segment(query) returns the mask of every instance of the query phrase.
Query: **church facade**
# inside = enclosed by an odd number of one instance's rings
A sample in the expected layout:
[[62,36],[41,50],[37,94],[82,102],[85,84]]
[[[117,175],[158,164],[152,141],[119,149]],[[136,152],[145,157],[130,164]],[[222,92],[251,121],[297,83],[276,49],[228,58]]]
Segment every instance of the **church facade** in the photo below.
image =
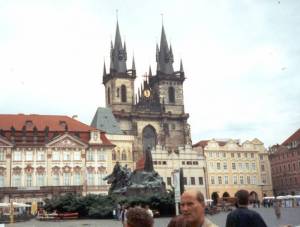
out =
[[[180,69],[176,72],[173,67],[174,58],[173,54],[172,47],[168,45],[164,27],[162,27],[160,44],[156,48],[156,59],[157,67],[154,74],[150,66],[147,76],[135,93],[135,81],[137,77],[134,58],[132,61],[132,65],[129,70],[127,66],[127,57],[126,44],[122,42],[118,23],[117,23],[115,39],[111,44],[110,59],[110,66],[108,71],[104,63],[103,78],[103,84],[105,88],[105,98],[106,108],[98,108],[91,125],[106,132],[108,137],[116,146],[111,153],[117,153],[116,158],[122,164],[123,162],[121,153],[127,149],[122,147],[121,141],[117,144],[114,140],[115,135],[120,138],[129,136],[133,139],[131,149],[128,153],[132,155],[132,165],[126,161],[128,166],[133,169],[139,168],[139,164],[143,163],[143,155],[147,148],[151,147],[154,168],[163,178],[168,188],[174,185],[172,173],[176,169],[183,168],[184,176],[184,182],[187,187],[194,187],[202,191],[206,196],[206,180],[204,176],[205,168],[204,155],[197,150],[193,150],[190,132],[190,126],[188,123],[189,114],[185,113],[183,84],[185,80],[185,74],[183,68],[182,62],[180,62]],[[109,127],[105,127],[110,118],[108,113],[110,110],[116,121]],[[115,127],[119,127],[117,131]]]

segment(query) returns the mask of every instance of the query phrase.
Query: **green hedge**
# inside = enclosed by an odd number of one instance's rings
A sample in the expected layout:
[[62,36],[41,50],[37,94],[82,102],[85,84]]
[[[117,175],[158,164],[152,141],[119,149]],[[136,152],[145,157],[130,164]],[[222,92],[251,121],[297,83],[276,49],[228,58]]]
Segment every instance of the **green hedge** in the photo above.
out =
[[86,196],[82,196],[74,194],[67,194],[50,199],[46,199],[44,208],[48,212],[52,212],[55,210],[58,212],[78,212],[80,217],[91,218],[112,218],[112,211],[117,208],[117,204],[124,204],[130,206],[140,205],[143,206],[147,204],[152,209],[158,210],[161,216],[169,216],[175,214],[174,198],[174,194],[171,190],[168,193],[156,195],[148,196],[133,196],[129,197],[115,196],[110,196],[98,195],[90,194]]

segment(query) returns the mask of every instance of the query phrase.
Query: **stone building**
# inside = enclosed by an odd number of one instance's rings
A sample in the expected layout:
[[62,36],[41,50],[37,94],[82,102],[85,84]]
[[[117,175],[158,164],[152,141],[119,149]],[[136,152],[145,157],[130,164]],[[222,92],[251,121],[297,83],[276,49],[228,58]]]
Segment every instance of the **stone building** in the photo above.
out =
[[[135,90],[136,69],[134,59],[132,61],[132,65],[131,69],[127,69],[127,57],[126,44],[122,42],[118,23],[117,23],[114,43],[111,43],[110,62],[110,66],[108,72],[104,63],[103,82],[105,89],[105,93],[106,107],[111,110],[113,115],[116,120],[107,128],[103,123],[104,113],[98,109],[91,124],[92,126],[107,132],[108,136],[117,147],[112,151],[117,153],[116,149],[123,150],[121,141],[119,141],[119,148],[114,138],[124,138],[130,136],[133,138],[132,145],[132,158],[134,162],[131,167],[136,168],[135,162],[143,162],[143,155],[145,150],[149,147],[152,149],[152,153],[155,169],[163,178],[169,188],[173,182],[171,174],[173,170],[183,167],[187,187],[197,187],[205,193],[204,168],[204,158],[202,153],[192,149],[191,142],[190,126],[187,121],[189,116],[184,109],[184,97],[183,84],[185,77],[182,62],[180,62],[180,68],[177,72],[173,68],[174,59],[173,54],[172,47],[168,45],[164,27],[162,27],[160,44],[156,48],[156,63],[157,61],[156,73],[152,74],[151,66],[148,73],[136,95]],[[110,129],[119,127],[120,131],[111,132]],[[109,122],[110,116],[106,122]]]
[[280,145],[276,145],[272,146],[269,150],[269,156],[271,165],[273,185],[274,187],[274,194],[281,195],[300,194],[300,129],[299,129],[288,138]]
[[106,136],[104,132],[84,124],[76,120],[66,116],[48,115],[26,115],[22,114],[12,115],[6,115],[0,114],[0,202],[12,200],[25,202],[40,201],[53,195],[68,192],[85,193],[107,193],[108,185],[101,179],[112,171],[111,151],[114,146]]
[[250,141],[246,141],[240,144],[239,140],[235,140],[231,139],[227,140],[217,140],[214,139],[210,140],[202,140],[192,146],[201,150],[204,152],[207,168],[207,174],[206,176],[208,184],[208,192],[210,196],[217,193],[219,197],[223,197],[234,196],[239,189],[245,189],[249,191],[253,199],[260,199],[264,196],[272,196],[272,187],[270,167],[268,159],[268,153],[262,142],[257,139]]

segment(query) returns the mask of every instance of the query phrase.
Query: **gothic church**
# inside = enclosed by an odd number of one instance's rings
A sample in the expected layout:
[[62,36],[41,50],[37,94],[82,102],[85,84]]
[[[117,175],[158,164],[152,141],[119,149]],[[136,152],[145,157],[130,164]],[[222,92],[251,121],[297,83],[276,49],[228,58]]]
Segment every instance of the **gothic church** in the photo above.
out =
[[110,62],[110,67],[108,73],[104,62],[103,81],[105,88],[106,107],[110,108],[113,114],[116,119],[123,134],[134,136],[133,149],[133,156],[136,161],[149,145],[153,150],[158,146],[169,152],[178,152],[178,147],[183,147],[188,144],[191,145],[190,127],[187,121],[189,116],[184,110],[183,84],[185,77],[182,62],[180,62],[180,71],[174,71],[173,66],[174,61],[172,47],[168,45],[165,33],[164,27],[162,26],[160,45],[156,47],[156,61],[157,63],[156,74],[152,74],[150,66],[147,78],[143,82],[136,95],[135,92],[135,86],[136,72],[134,59],[133,57],[131,70],[127,68],[127,57],[126,44],[122,42],[118,22],[117,23],[114,45],[111,41]]

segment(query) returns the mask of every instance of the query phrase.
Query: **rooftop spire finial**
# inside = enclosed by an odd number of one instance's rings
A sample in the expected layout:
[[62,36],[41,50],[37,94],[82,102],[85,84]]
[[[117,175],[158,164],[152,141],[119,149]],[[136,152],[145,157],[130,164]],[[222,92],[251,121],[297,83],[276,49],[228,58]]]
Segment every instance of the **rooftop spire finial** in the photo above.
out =
[[161,13],[162,27],[164,23],[163,22],[163,13]]
[[116,18],[118,22],[118,9],[116,9]]

